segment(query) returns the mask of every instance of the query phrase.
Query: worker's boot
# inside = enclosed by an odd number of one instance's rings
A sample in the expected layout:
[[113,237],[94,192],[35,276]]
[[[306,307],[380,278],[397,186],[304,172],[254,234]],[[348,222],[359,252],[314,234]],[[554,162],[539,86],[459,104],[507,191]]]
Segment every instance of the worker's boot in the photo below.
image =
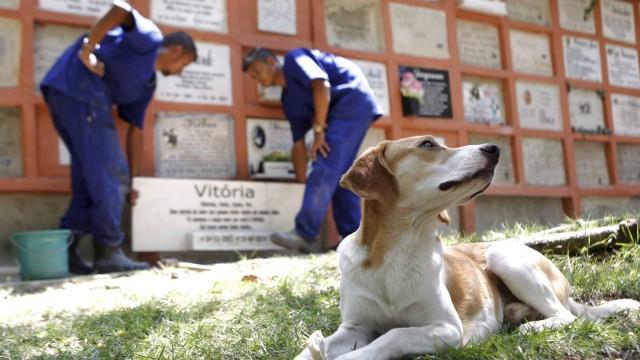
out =
[[92,273],[93,269],[80,255],[78,246],[80,241],[84,234],[77,232],[73,232],[72,235],[71,243],[68,249],[68,256],[69,272],[80,275],[87,275]]
[[135,261],[129,258],[124,252],[121,246],[116,246],[96,245],[96,249],[97,257],[94,266],[98,273],[107,273],[149,269],[150,267],[148,263],[144,262]]

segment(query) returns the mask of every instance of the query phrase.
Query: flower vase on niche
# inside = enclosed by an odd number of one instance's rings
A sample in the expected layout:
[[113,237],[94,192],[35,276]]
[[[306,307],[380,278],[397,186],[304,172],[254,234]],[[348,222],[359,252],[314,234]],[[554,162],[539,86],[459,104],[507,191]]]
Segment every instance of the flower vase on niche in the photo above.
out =
[[420,110],[420,106],[423,100],[424,94],[424,90],[422,82],[420,82],[412,71],[406,71],[402,73],[400,81],[400,86],[403,116],[414,116],[419,115]]

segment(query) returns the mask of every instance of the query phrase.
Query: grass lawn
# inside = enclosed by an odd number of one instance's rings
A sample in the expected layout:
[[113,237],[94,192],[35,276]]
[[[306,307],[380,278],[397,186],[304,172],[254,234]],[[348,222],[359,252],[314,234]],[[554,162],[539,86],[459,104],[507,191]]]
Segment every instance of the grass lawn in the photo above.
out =
[[[78,279],[34,293],[17,293],[9,288],[0,288],[0,359],[292,359],[301,349],[308,335],[316,329],[328,335],[339,326],[337,256],[331,253],[323,256],[248,260],[214,266],[212,271],[198,272],[174,268],[157,269],[114,278]],[[640,359],[640,311],[617,315],[601,325],[581,320],[557,330],[524,335],[507,328],[478,345],[418,358],[437,359]],[[583,255],[579,257],[550,256],[573,285],[573,296],[581,301],[595,304],[606,299],[621,298],[640,298],[640,246],[631,245],[604,256]],[[507,231],[490,233],[494,237],[518,235],[531,230],[519,227]]]

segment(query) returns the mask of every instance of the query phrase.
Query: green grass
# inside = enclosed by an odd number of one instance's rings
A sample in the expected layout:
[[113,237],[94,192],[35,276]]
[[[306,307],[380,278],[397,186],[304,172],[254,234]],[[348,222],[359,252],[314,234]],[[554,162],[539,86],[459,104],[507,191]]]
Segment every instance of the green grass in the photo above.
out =
[[[138,297],[139,302],[106,310],[99,305],[89,311],[79,313],[43,305],[39,317],[19,319],[0,318],[0,359],[270,359],[292,359],[301,349],[310,332],[320,330],[328,336],[340,323],[338,277],[335,254],[321,256],[301,259],[280,258],[276,262],[285,268],[283,275],[261,273],[262,260],[242,261],[237,264],[237,275],[227,268],[229,280],[198,280],[197,284],[204,290],[201,296],[191,296],[183,290],[149,298]],[[458,350],[446,350],[436,355],[417,357],[427,359],[640,359],[640,311],[620,314],[600,324],[580,320],[556,330],[522,335],[508,327],[479,344]],[[640,300],[640,246],[630,245],[611,252],[607,256],[583,255],[579,257],[550,256],[574,286],[574,297],[584,302],[596,303],[608,299],[628,297]],[[4,306],[3,301],[18,297],[47,296],[46,292],[42,294],[0,294],[0,307]],[[256,274],[261,278],[256,282],[238,281],[246,273]],[[156,270],[158,276],[170,276],[172,269]],[[127,290],[115,296],[134,296]],[[525,226],[511,232],[522,233]],[[87,284],[89,295],[94,290]]]

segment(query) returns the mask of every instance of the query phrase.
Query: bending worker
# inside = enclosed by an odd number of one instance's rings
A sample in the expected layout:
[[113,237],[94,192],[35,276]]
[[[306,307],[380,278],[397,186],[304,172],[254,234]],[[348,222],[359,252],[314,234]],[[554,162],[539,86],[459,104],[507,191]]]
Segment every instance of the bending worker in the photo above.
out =
[[[133,205],[136,195],[130,185],[130,177],[138,175],[142,144],[142,129],[146,109],[154,93],[156,70],[165,75],[180,74],[183,68],[197,59],[196,48],[190,36],[181,32],[169,34],[164,38],[158,27],[124,2],[116,0],[109,12],[96,23],[87,35],[80,38],[65,51],[49,71],[41,85],[41,89],[57,131],[71,154],[72,199],[59,227],[73,231],[74,239],[69,251],[70,271],[77,273],[88,273],[92,270],[77,253],[77,242],[84,234],[92,234],[95,240],[97,257],[94,263],[97,272],[112,272],[148,268],[147,263],[130,260],[122,250],[124,234],[121,228],[121,218],[126,197]],[[117,105],[118,115],[129,124],[126,145],[129,164],[120,148],[118,134],[111,112],[113,104]]]
[[[351,165],[370,125],[381,116],[382,112],[363,73],[353,62],[332,54],[310,49],[295,49],[286,54],[282,65],[271,51],[257,47],[243,57],[243,70],[263,86],[281,86],[283,90],[281,100],[283,111],[290,124],[294,141],[292,155],[297,181],[305,181],[307,155],[313,160],[312,169],[307,178],[302,206],[295,219],[295,230],[271,234],[271,241],[286,248],[306,252],[316,252],[321,250],[321,245],[317,239],[330,202],[333,206],[333,215],[339,232],[343,237],[353,232],[358,228],[361,216],[360,203],[356,195],[338,186],[340,177]],[[313,143],[307,153],[304,140],[305,135],[309,130],[313,130]]]

